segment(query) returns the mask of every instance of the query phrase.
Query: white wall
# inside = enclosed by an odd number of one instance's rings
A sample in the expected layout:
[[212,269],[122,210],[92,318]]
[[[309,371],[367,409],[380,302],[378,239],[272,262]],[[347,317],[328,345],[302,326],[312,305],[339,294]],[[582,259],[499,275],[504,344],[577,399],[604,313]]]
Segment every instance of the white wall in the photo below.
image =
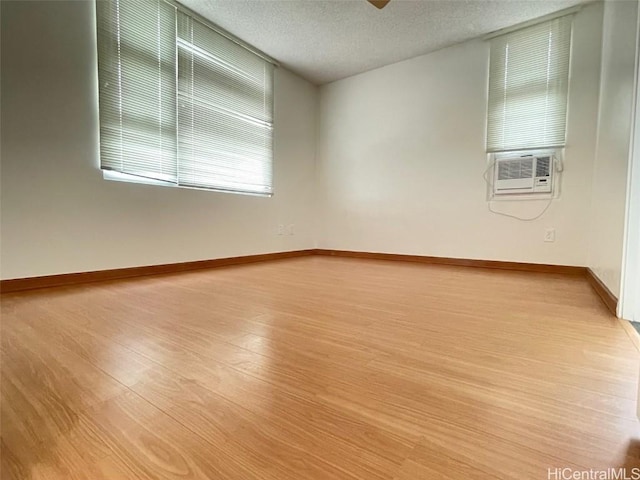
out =
[[[472,41],[321,87],[319,110],[317,88],[283,69],[276,72],[275,197],[266,198],[105,181],[98,168],[98,133],[94,11],[93,1],[2,2],[2,67],[1,274],[3,279],[215,258],[318,247],[340,249],[591,266],[616,295],[619,291],[628,133],[630,101],[629,49],[637,2],[628,0],[606,4],[600,126],[597,130],[603,5],[595,3],[583,9],[575,18],[566,157],[561,196],[539,221],[523,222],[490,214],[486,202],[484,139],[489,46],[483,41]],[[540,211],[545,202],[500,202],[494,206],[526,217]],[[295,236],[276,236],[277,224],[295,224]],[[542,242],[546,227],[557,229],[556,243]],[[315,164],[316,138],[319,161]]]
[[601,85],[596,160],[594,172],[588,265],[616,296],[620,296],[620,286],[624,232],[625,206],[631,130],[631,116],[633,100],[633,87],[637,42],[638,0],[606,1],[604,11]]
[[[533,222],[522,222],[489,213],[486,201],[486,186],[482,177],[486,164],[485,145],[488,44],[482,41],[473,41],[362,74],[321,87],[319,141],[320,221],[318,247],[325,248],[571,265],[586,265],[590,199],[595,146],[602,17],[602,4],[594,4],[583,9],[575,18],[568,121],[568,136],[561,196],[541,219]],[[546,203],[537,202],[496,202],[494,207],[526,217],[536,215]],[[556,243],[543,243],[545,227],[555,227]]]
[[[2,2],[2,84],[1,275],[3,279],[185,261],[310,248],[314,247],[313,190],[308,187],[314,180],[317,87],[282,69],[276,71],[275,114],[275,196],[267,198],[126,183],[103,180],[98,165],[98,130],[94,1]],[[276,227],[278,223],[295,225],[295,236],[276,236]]]

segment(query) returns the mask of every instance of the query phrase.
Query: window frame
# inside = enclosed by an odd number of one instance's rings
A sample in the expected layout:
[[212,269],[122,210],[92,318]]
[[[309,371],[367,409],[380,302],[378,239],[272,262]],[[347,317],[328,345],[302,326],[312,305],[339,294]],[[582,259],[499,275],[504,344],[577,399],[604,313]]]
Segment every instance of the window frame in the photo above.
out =
[[[579,11],[581,7],[573,7],[563,11],[512,27],[496,32],[485,37],[485,40],[493,41],[497,38],[517,34],[529,28],[539,26],[563,19],[569,21],[568,32],[569,37],[568,42],[565,100],[566,104],[564,115],[564,137],[562,143],[557,145],[544,144],[528,146],[522,146],[498,149],[489,147],[491,117],[492,59],[494,52],[494,45],[490,43],[488,64],[487,85],[485,135],[485,150],[489,159],[493,155],[507,153],[515,155],[522,152],[554,151],[561,159],[567,144],[568,121],[570,110],[569,102],[571,91],[571,83],[573,62],[574,32],[574,14]],[[532,97],[528,94],[527,98]]]
[[[175,46],[175,63],[172,67],[176,78],[176,84],[169,96],[160,94],[161,98],[170,98],[176,115],[175,129],[171,136],[175,139],[176,147],[174,161],[179,170],[178,144],[180,136],[177,117],[179,113],[179,90],[177,82],[179,74],[179,46],[180,38],[177,32],[179,17],[182,14],[235,44],[259,58],[265,63],[265,73],[268,69],[269,80],[262,83],[263,95],[270,98],[271,104],[270,111],[275,112],[275,69],[280,66],[276,61],[256,48],[239,39],[202,16],[194,12],[175,0],[155,0],[159,3],[165,4],[175,9],[176,35],[171,37]],[[233,188],[221,188],[186,184],[180,183],[180,178],[176,177],[175,181],[151,176],[145,176],[106,167],[103,162],[103,117],[100,112],[99,117],[100,135],[100,148],[98,165],[105,180],[198,190],[223,193],[232,193],[244,195],[267,197],[273,196],[275,179],[273,174],[275,161],[275,120],[272,116],[271,125],[269,129],[270,147],[270,157],[265,162],[269,170],[268,181],[265,185],[269,191],[238,190]],[[96,29],[98,40],[98,64],[102,61],[114,62],[113,57],[103,61],[100,56],[109,57],[101,51],[101,43],[115,42],[112,32],[100,32],[100,7],[104,11],[109,8],[106,4],[113,5],[122,0],[96,0]],[[105,67],[99,67],[98,74],[99,90],[103,89],[101,71]],[[103,92],[99,91],[100,98],[99,107],[101,111],[104,107]],[[242,181],[242,176],[237,178]],[[218,138],[226,138],[222,135]]]
[[[489,150],[490,115],[491,111],[490,101],[491,83],[491,56],[493,52],[493,44],[489,48],[487,83],[487,107],[485,129],[485,149],[487,161],[487,166],[483,175],[486,183],[486,202],[538,201],[543,200],[553,201],[561,196],[565,153],[567,146],[568,123],[570,110],[571,81],[573,64],[574,32],[574,15],[582,8],[578,6],[516,26],[488,35],[484,40],[489,40],[519,32],[527,28],[555,21],[564,17],[569,17],[569,32],[567,68],[566,79],[566,105],[564,117],[564,140],[560,146],[545,145],[525,148],[515,148],[499,150]],[[539,193],[526,192],[507,195],[496,195],[494,191],[494,182],[496,163],[497,158],[525,156],[551,155],[553,159],[554,180],[551,192]]]

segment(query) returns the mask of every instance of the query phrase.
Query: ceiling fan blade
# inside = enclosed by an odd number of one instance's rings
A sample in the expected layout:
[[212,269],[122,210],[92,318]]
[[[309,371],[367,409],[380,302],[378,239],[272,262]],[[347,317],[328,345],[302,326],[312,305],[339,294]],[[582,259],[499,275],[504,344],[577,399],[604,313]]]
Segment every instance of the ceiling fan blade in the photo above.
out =
[[370,3],[379,9],[381,9],[383,8],[388,4],[390,0],[366,0]]

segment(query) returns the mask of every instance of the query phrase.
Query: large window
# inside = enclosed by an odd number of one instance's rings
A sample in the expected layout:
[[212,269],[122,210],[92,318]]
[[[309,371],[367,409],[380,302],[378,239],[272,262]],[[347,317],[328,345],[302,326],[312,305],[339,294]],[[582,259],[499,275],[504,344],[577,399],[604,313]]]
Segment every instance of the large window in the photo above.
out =
[[572,17],[565,16],[496,37],[491,40],[487,141],[487,152],[500,152],[565,147],[566,118]]
[[101,169],[163,182],[171,185],[267,195],[272,193],[273,107],[273,64],[260,55],[217,31],[176,4],[162,0],[97,0],[98,23]]

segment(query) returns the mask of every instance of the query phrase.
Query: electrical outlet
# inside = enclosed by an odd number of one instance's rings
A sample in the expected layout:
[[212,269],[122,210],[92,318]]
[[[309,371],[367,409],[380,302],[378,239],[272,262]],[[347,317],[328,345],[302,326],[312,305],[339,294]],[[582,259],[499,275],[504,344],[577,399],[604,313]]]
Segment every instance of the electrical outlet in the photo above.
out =
[[295,235],[294,224],[289,224],[287,228],[287,234],[290,235]]
[[277,227],[277,235],[284,235],[285,229],[284,225],[283,224],[279,224]]
[[544,238],[544,242],[555,242],[555,229],[553,228],[547,228],[546,230],[545,228]]

